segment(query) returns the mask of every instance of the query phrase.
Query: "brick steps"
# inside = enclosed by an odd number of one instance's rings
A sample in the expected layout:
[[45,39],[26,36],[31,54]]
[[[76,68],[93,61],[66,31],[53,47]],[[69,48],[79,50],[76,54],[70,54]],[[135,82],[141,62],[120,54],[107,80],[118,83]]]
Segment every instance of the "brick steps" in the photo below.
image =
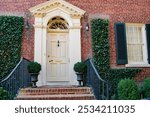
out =
[[87,87],[41,87],[39,88],[29,88],[21,89],[17,97],[15,98],[18,100],[94,100],[95,98],[92,92],[91,88]]
[[71,94],[65,95],[66,94],[62,95],[21,95],[17,97],[17,100],[93,100],[94,98],[92,94],[85,94],[75,95]]
[[55,88],[34,88],[36,89],[32,88],[21,89],[20,93],[22,94],[31,95],[46,95],[61,94],[91,94],[92,92],[91,93],[91,88],[87,87],[86,88],[82,87],[77,87],[79,88],[71,87],[59,88],[53,87]]

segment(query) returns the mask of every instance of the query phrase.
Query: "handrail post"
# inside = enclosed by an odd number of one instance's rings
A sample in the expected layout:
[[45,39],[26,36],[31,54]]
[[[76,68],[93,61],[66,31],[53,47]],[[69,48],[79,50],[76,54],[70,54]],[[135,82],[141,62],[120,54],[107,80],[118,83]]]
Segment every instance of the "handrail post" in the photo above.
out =
[[109,96],[109,87],[108,83],[106,84],[107,90],[107,99],[109,100],[110,99]]

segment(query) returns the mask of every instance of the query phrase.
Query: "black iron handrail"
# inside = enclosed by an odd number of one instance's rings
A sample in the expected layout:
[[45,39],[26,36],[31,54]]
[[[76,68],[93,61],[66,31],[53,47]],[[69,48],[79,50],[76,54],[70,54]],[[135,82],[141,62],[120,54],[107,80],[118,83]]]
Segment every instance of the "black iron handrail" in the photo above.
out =
[[101,100],[105,99],[109,99],[109,86],[108,82],[102,79],[99,74],[96,68],[95,67],[93,62],[92,59],[89,59],[84,62],[87,64],[87,69],[86,82],[87,86],[88,86],[92,87],[94,94],[96,98],[96,99],[100,100],[101,98]]
[[0,82],[0,87],[2,87],[9,92],[12,97],[14,98],[18,92],[20,88],[29,87],[31,84],[30,76],[27,70],[27,66],[30,61],[26,59],[22,58],[21,59],[19,62],[9,75],[1,81]]

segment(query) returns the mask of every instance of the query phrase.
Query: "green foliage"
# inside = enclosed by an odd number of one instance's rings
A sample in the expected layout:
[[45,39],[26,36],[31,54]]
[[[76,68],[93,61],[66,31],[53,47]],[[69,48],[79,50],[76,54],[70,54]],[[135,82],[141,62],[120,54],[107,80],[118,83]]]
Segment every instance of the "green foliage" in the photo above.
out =
[[109,75],[107,76],[106,77],[106,78],[109,82],[112,88],[111,87],[112,91],[111,93],[113,94],[111,95],[116,94],[117,97],[117,84],[119,83],[121,79],[128,79],[126,78],[133,79],[131,78],[135,77],[136,74],[138,74],[136,73],[140,71],[140,69],[125,68],[123,68],[125,69],[121,68],[123,69],[112,69],[109,71]]
[[[106,69],[110,69],[109,62],[110,55],[109,52],[109,46],[108,31],[108,20],[94,19],[92,21],[92,42],[93,40],[92,45],[94,54],[94,58],[93,58],[95,62],[95,65],[99,68],[102,73],[104,72],[105,74]],[[101,66],[100,68],[98,67]]]
[[11,97],[8,91],[4,90],[1,86],[0,88],[0,100],[7,100],[11,99]]
[[91,21],[92,29],[92,41],[93,57],[95,65],[100,74],[101,77],[109,82],[111,86],[111,91],[112,89],[111,95],[113,95],[117,93],[117,85],[121,79],[127,78],[131,78],[130,79],[136,75],[136,73],[140,71],[140,69],[125,68],[119,69],[111,69],[110,66],[110,55],[109,50],[109,33],[108,29],[109,25],[109,21],[108,20],[100,19],[94,19]]
[[141,91],[143,95],[144,98],[150,98],[150,77],[149,77],[145,79],[142,86],[142,91]]
[[23,28],[23,19],[22,17],[8,16],[0,16],[0,60],[0,79],[6,77],[11,71],[18,62],[20,59],[21,47],[21,43]]
[[122,79],[118,84],[118,90],[117,88],[118,94],[118,98],[121,100],[135,100],[140,99],[140,95],[138,87],[135,82],[136,81],[134,81],[130,79]]
[[74,71],[80,73],[85,73],[87,69],[87,67],[85,63],[83,62],[78,62],[74,64]]
[[29,73],[39,73],[41,69],[41,65],[37,62],[30,62],[27,67]]

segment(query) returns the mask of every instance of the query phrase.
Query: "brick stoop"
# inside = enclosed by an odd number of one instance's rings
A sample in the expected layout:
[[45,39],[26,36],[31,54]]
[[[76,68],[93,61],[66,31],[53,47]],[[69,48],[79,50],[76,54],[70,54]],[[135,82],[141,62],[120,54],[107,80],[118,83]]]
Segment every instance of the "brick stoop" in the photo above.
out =
[[33,88],[29,88],[21,89],[17,97],[16,96],[16,100],[94,100],[95,98],[91,88],[89,87],[77,87],[73,86],[67,87],[49,87],[43,86],[45,87]]

